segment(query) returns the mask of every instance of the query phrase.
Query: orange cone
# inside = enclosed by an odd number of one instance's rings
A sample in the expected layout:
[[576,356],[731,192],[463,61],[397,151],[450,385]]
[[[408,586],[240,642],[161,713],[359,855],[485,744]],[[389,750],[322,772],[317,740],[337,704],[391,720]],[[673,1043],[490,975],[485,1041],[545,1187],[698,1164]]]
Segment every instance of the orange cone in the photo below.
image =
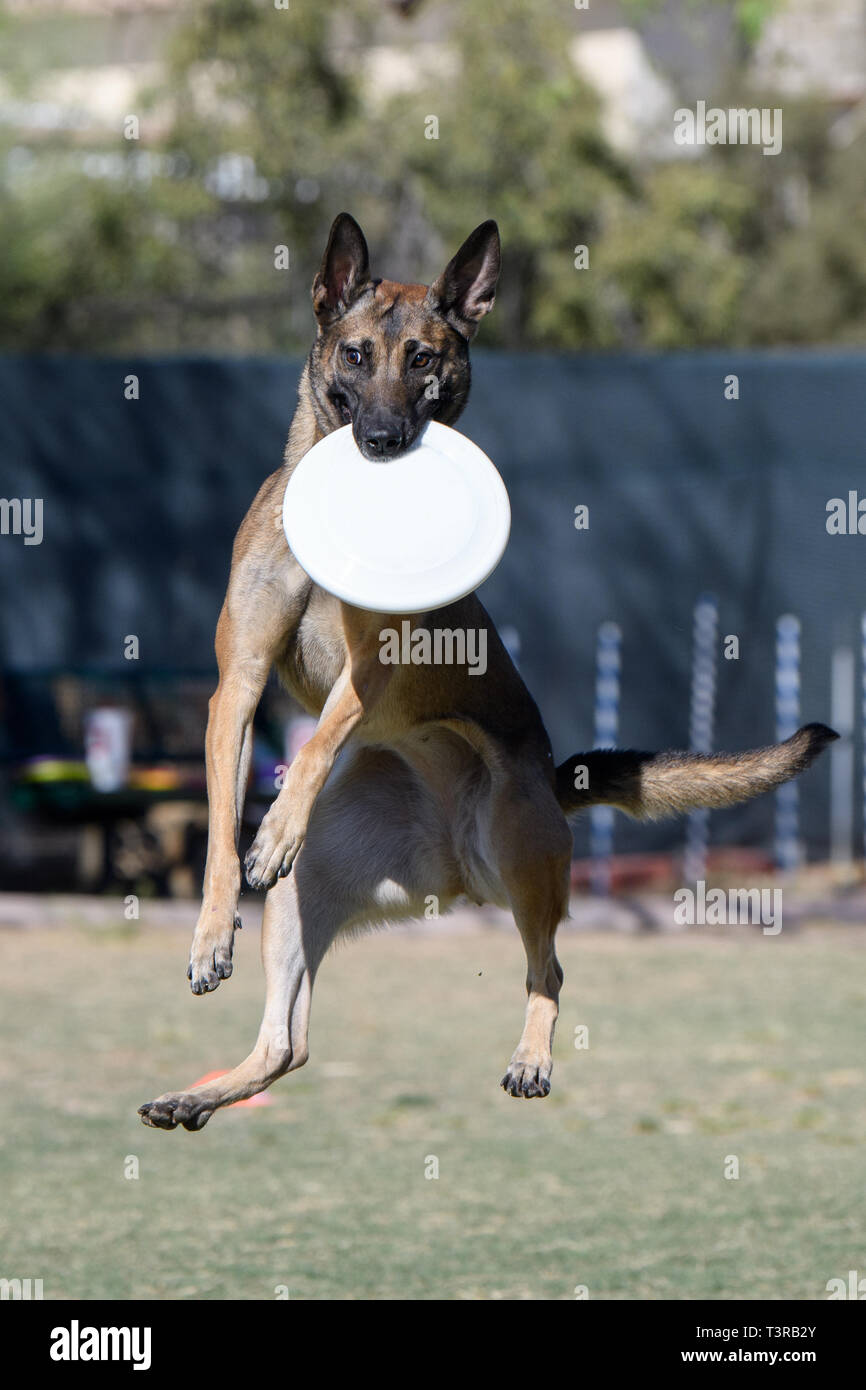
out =
[[[260,1092],[253,1096],[233,1102],[228,1108],[267,1106],[273,1102],[268,1092]],[[214,1080],[227,1074],[227,1069],[208,1072],[192,1085],[197,1086]]]

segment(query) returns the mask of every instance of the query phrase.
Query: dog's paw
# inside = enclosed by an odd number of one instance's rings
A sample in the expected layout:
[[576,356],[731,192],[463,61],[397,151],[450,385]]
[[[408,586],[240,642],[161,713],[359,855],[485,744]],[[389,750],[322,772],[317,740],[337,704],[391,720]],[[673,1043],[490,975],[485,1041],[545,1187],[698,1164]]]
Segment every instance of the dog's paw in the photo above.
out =
[[138,1113],[146,1126],[169,1130],[174,1129],[180,1124],[189,1131],[201,1130],[211,1117],[215,1107],[215,1099],[206,1092],[190,1093],[169,1093],[140,1107]]
[[232,959],[234,934],[242,925],[240,917],[234,913],[231,927],[221,935],[215,937],[213,930],[203,931],[197,928],[193,939],[187,974],[193,994],[203,995],[216,989],[221,981],[230,977],[233,971]]
[[266,816],[250,849],[245,858],[244,864],[247,883],[253,888],[271,888],[278,878],[287,876],[302,845],[304,836],[300,831],[294,831],[290,826],[273,821],[269,824]]
[[544,1098],[550,1093],[549,1070],[533,1064],[524,1064],[512,1062],[500,1084],[509,1095],[518,1098]]

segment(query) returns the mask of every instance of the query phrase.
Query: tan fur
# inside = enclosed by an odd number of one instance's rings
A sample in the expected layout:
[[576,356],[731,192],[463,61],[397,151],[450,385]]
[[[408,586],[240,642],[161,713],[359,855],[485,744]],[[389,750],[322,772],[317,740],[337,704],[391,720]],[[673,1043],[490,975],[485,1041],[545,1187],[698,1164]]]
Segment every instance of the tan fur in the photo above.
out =
[[[187,1091],[167,1093],[139,1110],[146,1125],[201,1129],[216,1108],[255,1093],[307,1060],[311,989],[318,966],[337,934],[368,925],[423,914],[432,896],[444,912],[460,895],[510,906],[526,948],[528,1001],[523,1032],[502,1083],[511,1096],[547,1095],[561,973],[554,949],[555,930],[567,911],[572,842],[565,815],[597,800],[650,816],[700,805],[725,805],[765,790],[802,768],[828,732],[732,759],[703,760],[676,755],[588,753],[591,792],[573,793],[573,759],[557,771],[541,717],[477,596],[411,619],[414,627],[487,630],[487,674],[472,678],[461,665],[384,665],[379,659],[379,634],[406,615],[366,614],[315,586],[289,552],[280,520],[282,499],[290,472],[312,445],[350,416],[360,445],[386,449],[398,430],[401,448],[429,417],[453,423],[465,403],[469,386],[468,340],[491,305],[499,262],[498,237],[492,222],[477,229],[431,288],[370,280],[365,243],[356,224],[344,215],[336,221],[312,293],[320,331],[303,372],[283,466],[264,483],[235,539],[229,585],[215,638],[220,680],[210,705],[206,742],[210,827],[202,906],[192,945],[188,974],[194,994],[208,994],[230,975],[241,878],[237,844],[252,750],[252,719],[269,673],[275,665],[288,689],[319,720],[315,735],[296,758],[245,859],[249,884],[267,888],[262,943],[268,997],[258,1040],[249,1057],[226,1076]],[[415,343],[432,349],[440,397],[428,403]],[[356,343],[364,368],[345,366]]]
[[[649,753],[624,750],[599,750],[575,755],[557,769],[557,795],[567,815],[574,814],[593,804],[611,804],[637,818],[651,820],[683,814],[697,808],[723,809],[769,791],[803,771],[837,734],[822,724],[806,725],[783,743],[736,754]],[[575,790],[575,780],[580,768],[586,768],[588,785],[582,790]]]

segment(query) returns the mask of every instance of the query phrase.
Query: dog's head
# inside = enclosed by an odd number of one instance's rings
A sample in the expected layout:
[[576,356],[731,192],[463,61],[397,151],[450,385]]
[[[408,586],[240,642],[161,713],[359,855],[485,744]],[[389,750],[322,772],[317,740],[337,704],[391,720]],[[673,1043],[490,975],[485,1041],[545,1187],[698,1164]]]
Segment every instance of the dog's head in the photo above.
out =
[[409,448],[428,419],[454,423],[467,401],[470,379],[468,346],[482,318],[493,306],[500,263],[500,244],[496,222],[486,221],[472,233],[431,287],[370,278],[367,243],[359,226],[349,214],[337,216],[311,293],[319,330],[310,358],[309,380],[320,426],[328,432],[350,422],[358,447],[369,460],[392,460]]

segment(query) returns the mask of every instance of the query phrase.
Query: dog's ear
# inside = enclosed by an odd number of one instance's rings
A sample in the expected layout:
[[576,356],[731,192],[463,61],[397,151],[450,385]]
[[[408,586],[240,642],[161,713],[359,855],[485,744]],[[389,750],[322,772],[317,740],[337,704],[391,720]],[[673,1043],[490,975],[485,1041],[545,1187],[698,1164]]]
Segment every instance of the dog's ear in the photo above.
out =
[[369,282],[369,258],[367,245],[361,228],[352,216],[341,212],[334,221],[320,268],[313,281],[312,294],[314,312],[321,325],[329,324],[342,315]]
[[460,334],[468,339],[474,336],[481,318],[491,310],[494,304],[496,286],[500,269],[500,240],[496,221],[488,220],[474,230],[437,280],[430,286],[426,298],[428,305],[440,312]]

